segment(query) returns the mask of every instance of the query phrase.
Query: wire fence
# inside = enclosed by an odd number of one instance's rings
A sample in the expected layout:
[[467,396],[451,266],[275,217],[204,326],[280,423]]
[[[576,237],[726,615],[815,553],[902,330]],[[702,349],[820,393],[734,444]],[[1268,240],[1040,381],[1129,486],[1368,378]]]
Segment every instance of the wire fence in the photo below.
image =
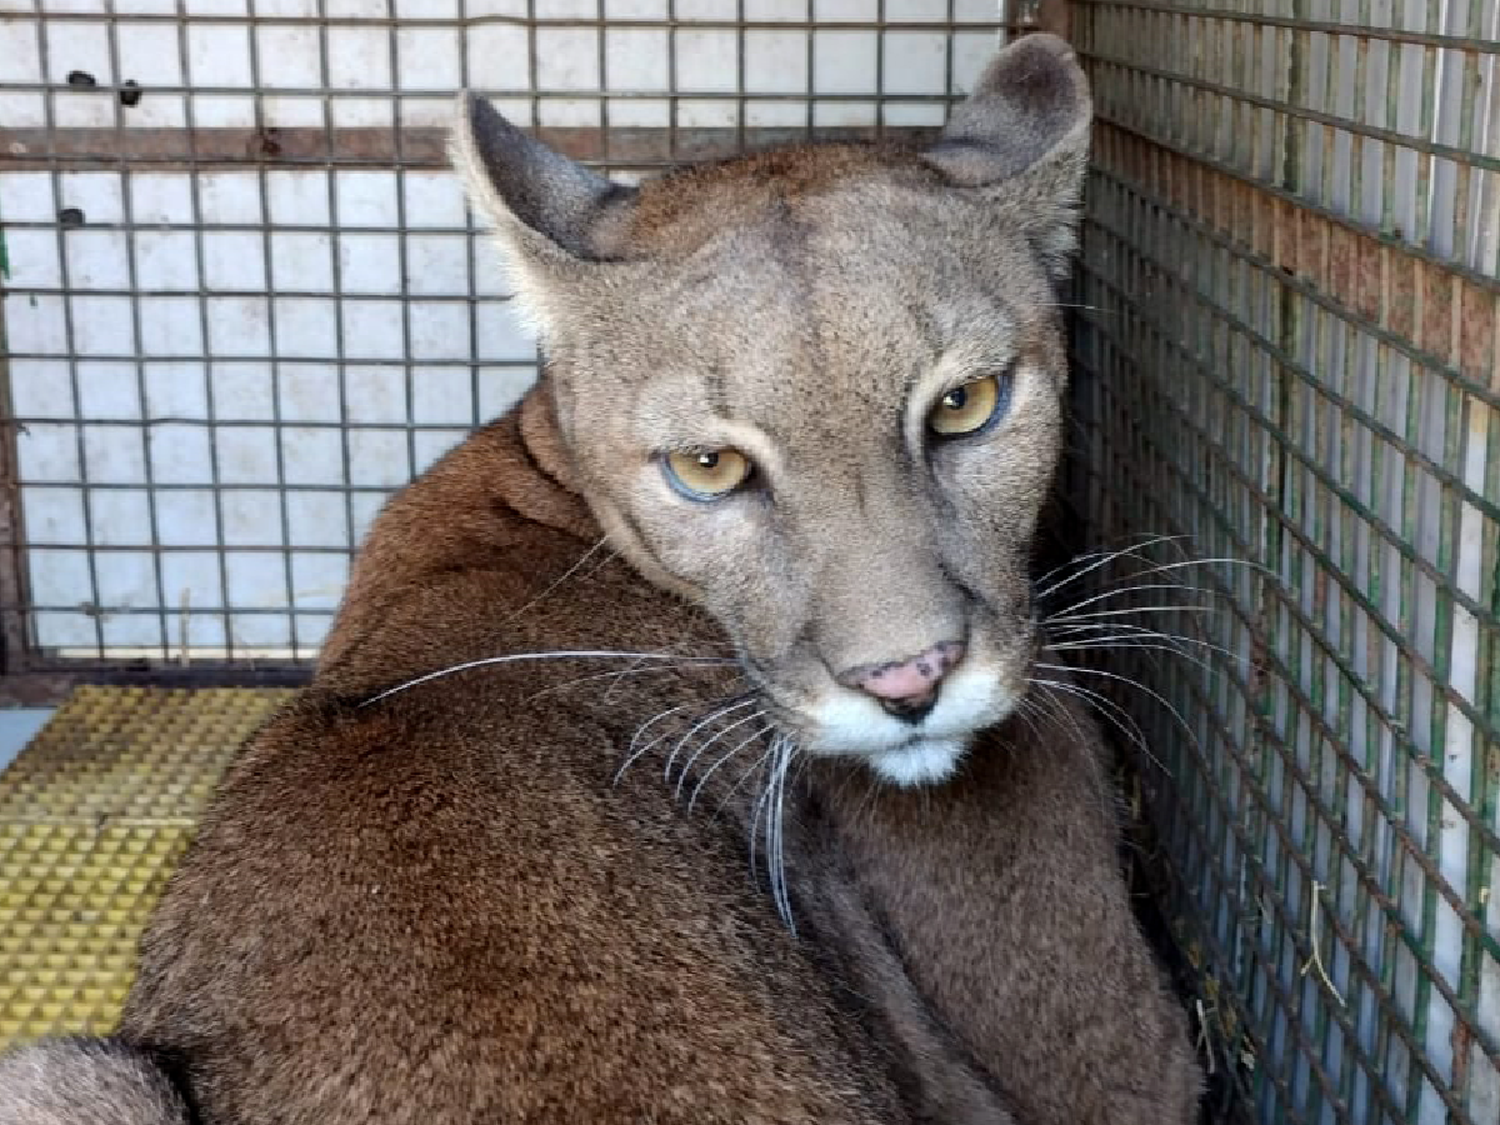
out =
[[[1194,553],[1260,564],[1154,571],[1158,581],[1194,574],[1188,589],[1113,595],[1120,623],[1180,633],[1181,643],[1118,630],[1100,672],[1141,678],[1152,692],[1115,690],[1161,763],[1141,762],[1140,779],[1157,847],[1151,863],[1175,932],[1198,978],[1197,1014],[1230,1088],[1262,1122],[1492,1122],[1500,1120],[1500,650],[1500,559],[1500,425],[1496,346],[1500,259],[1500,4],[1299,0],[1201,4],[1085,0],[1072,4],[1074,32],[1093,79],[1100,114],[1075,336],[1080,395],[1070,494],[1100,544],[1149,533],[1184,537]],[[1181,542],[1143,545],[1138,573],[1175,562]],[[1179,648],[1194,658],[1144,653],[1143,642]]]
[[536,376],[535,344],[509,314],[505,281],[444,165],[444,134],[454,89],[473,86],[559,147],[625,178],[674,163],[814,134],[876,137],[935,126],[993,49],[996,9],[988,0],[891,0],[881,3],[792,0],[422,0],[220,0],[6,3],[0,4],[0,188],[11,428],[0,542],[0,609],[9,671],[306,662],[316,653],[345,580],[350,553],[385,497],[476,424],[503,411]]

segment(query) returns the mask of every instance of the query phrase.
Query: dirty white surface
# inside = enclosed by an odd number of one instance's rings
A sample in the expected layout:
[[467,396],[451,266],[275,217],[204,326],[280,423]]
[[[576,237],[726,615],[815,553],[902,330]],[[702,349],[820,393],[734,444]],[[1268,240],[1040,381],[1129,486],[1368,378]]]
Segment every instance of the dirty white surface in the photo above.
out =
[[[405,483],[477,422],[503,412],[535,377],[535,343],[511,316],[496,257],[470,229],[454,180],[444,172],[316,171],[288,172],[132,173],[0,174],[0,208],[8,223],[38,223],[5,232],[10,268],[6,309],[13,408],[25,424],[18,445],[34,604],[40,643],[64,649],[161,647],[222,648],[281,648],[314,646],[344,583],[348,554],[388,491]],[[82,209],[90,225],[61,234],[43,225],[68,206]],[[95,615],[77,605],[171,611]]]

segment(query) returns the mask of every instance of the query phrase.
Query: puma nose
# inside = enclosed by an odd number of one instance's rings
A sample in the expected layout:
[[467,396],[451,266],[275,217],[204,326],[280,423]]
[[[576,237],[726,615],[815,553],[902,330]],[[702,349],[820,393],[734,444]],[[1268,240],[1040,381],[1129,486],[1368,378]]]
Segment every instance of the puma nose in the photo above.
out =
[[902,660],[856,666],[838,675],[837,679],[844,686],[860,690],[874,697],[888,713],[911,722],[918,722],[931,711],[936,702],[942,678],[963,658],[965,648],[962,642],[948,640]]

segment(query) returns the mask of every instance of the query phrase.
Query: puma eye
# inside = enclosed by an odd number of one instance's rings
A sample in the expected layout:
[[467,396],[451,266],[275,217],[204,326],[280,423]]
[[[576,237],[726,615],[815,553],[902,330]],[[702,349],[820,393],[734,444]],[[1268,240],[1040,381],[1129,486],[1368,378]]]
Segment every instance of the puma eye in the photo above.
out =
[[929,429],[939,437],[948,438],[974,435],[986,429],[1002,415],[1010,397],[1010,375],[1002,374],[986,376],[954,388],[943,395],[928,413],[927,422]]
[[663,468],[668,481],[677,491],[693,500],[713,500],[727,495],[745,483],[752,471],[752,463],[741,453],[733,449],[724,449],[669,453],[663,459]]

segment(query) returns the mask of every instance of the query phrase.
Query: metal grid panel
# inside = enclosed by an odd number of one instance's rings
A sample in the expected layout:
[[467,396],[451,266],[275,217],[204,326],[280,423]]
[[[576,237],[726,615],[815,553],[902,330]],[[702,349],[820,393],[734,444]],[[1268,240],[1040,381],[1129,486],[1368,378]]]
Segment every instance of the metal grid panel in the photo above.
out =
[[504,272],[479,238],[443,160],[443,133],[453,89],[472,84],[558,146],[622,175],[810,133],[869,136],[936,125],[994,47],[996,4],[985,0],[6,0],[0,3],[0,221],[4,221],[9,404],[17,423],[4,452],[10,487],[1,538],[0,608],[9,671],[59,667],[304,661],[314,655],[342,590],[350,552],[384,499],[476,423],[499,414],[535,377],[534,343],[508,313]]
[[[1199,977],[1199,1014],[1244,1105],[1265,1122],[1500,1121],[1500,423],[1496,349],[1500,222],[1500,4],[1344,0],[1223,0],[1215,4],[1089,0],[1074,5],[1074,31],[1095,83],[1101,118],[1089,199],[1077,342],[1080,398],[1071,494],[1103,545],[1145,533],[1185,536],[1194,553],[1261,564],[1154,572],[1154,582],[1213,571],[1190,591],[1106,592],[1115,646],[1158,642],[1131,628],[1164,627],[1181,634],[1192,660],[1100,662],[1101,674],[1141,677],[1158,696],[1117,692],[1161,762],[1140,764],[1162,889],[1175,930]],[[1147,572],[1176,558],[1179,542],[1146,542],[1131,554]]]

